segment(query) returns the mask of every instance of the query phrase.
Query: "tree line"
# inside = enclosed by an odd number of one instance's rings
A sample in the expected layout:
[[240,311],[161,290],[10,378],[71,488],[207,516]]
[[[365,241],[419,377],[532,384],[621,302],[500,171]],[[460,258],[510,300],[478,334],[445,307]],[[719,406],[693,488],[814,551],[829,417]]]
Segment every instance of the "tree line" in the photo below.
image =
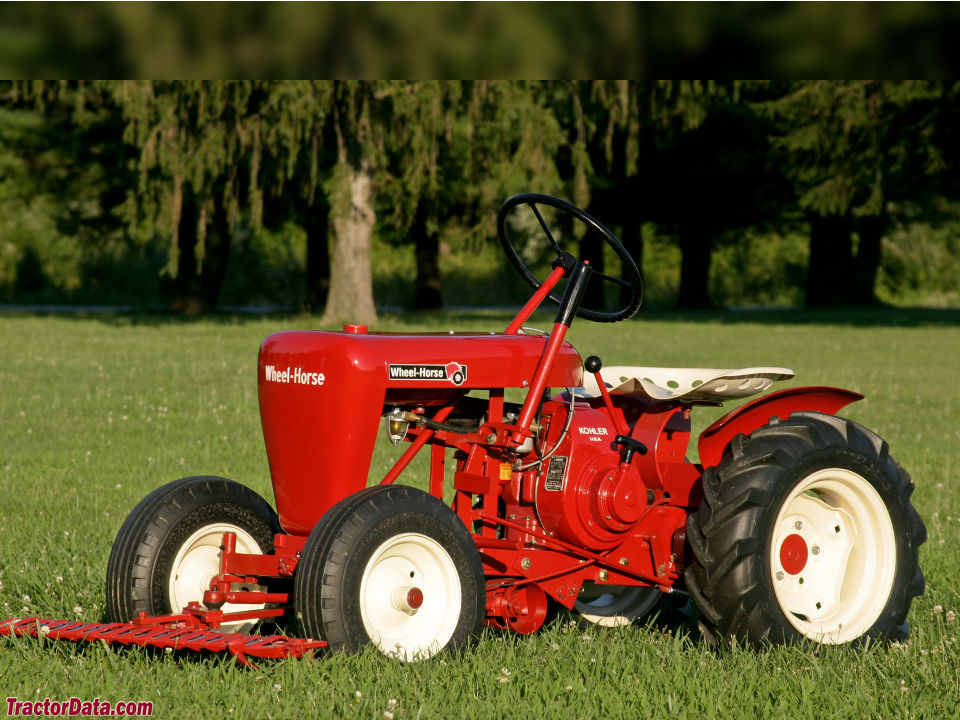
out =
[[[441,306],[440,240],[452,226],[464,237],[493,238],[496,206],[510,195],[529,190],[564,196],[610,226],[640,264],[645,222],[674,237],[682,254],[678,305],[692,309],[711,305],[708,280],[712,250],[742,229],[799,229],[809,234],[806,305],[872,303],[884,234],[898,214],[934,218],[957,189],[957,121],[959,85],[933,81],[352,81],[134,81],[9,82],[0,85],[1,203],[35,192],[54,197],[58,224],[97,244],[107,227],[130,245],[163,239],[165,281],[172,286],[172,309],[186,314],[215,308],[227,273],[230,248],[238,228],[299,226],[307,236],[303,306],[326,320],[372,322],[376,316],[370,267],[373,234],[415,247],[415,307],[427,310]],[[601,251],[586,240],[580,251],[602,263]]]

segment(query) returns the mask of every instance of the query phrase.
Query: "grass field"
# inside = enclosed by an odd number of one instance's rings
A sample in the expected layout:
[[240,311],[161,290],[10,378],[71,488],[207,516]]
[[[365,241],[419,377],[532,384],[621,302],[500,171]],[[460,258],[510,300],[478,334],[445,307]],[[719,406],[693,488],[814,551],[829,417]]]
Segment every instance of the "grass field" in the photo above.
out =
[[[715,651],[700,641],[693,624],[660,622],[616,630],[583,630],[558,622],[529,638],[487,631],[476,649],[418,664],[397,664],[373,652],[308,661],[264,661],[259,672],[240,668],[229,658],[34,641],[0,639],[0,697],[153,701],[155,717],[356,718],[747,718],[960,718],[960,590],[960,391],[960,312],[898,311],[839,314],[734,313],[693,316],[650,314],[614,327],[576,321],[570,336],[583,355],[598,354],[609,364],[722,367],[784,365],[798,372],[791,384],[838,385],[868,395],[842,413],[878,431],[917,481],[913,501],[926,523],[930,537],[919,553],[928,591],[912,605],[910,643],[864,649],[803,647]],[[161,316],[48,317],[0,316],[0,617],[35,615],[99,620],[103,617],[105,568],[113,539],[127,513],[154,487],[187,474],[215,474],[235,478],[272,500],[256,402],[256,355],[261,339],[274,330],[318,326],[312,317],[232,318],[180,321]],[[505,315],[384,318],[378,329],[501,329]],[[379,442],[371,474],[380,476],[399,450]],[[696,422],[699,430],[719,414],[709,409]],[[423,482],[423,464],[412,469]]]

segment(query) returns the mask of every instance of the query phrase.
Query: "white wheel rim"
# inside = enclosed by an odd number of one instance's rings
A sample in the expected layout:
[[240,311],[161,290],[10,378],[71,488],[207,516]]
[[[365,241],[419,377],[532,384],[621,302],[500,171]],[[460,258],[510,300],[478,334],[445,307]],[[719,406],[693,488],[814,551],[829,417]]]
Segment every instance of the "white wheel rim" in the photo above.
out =
[[[404,533],[390,538],[373,552],[363,572],[360,589],[360,611],[365,630],[374,645],[387,655],[404,660],[416,660],[428,658],[443,649],[455,632],[461,613],[461,586],[458,570],[446,549],[434,539],[418,533]],[[417,597],[415,591],[419,591],[420,607],[410,607],[404,600],[409,597]]]
[[[262,550],[250,534],[236,526],[224,523],[206,525],[190,535],[181,546],[173,562],[168,587],[170,606],[175,613],[180,611],[190,602],[202,602],[204,593],[210,586],[210,581],[219,571],[222,540],[224,532],[233,532],[236,536],[236,552],[246,554],[261,554]],[[246,632],[256,624],[254,620],[223,623],[220,628],[229,632]],[[264,604],[225,604],[222,609],[226,612],[237,612],[262,609]],[[256,584],[232,583],[231,590],[265,591],[266,587]]]
[[574,606],[574,610],[586,621],[604,627],[619,627],[628,625],[634,620],[647,614],[656,605],[660,592],[657,588],[647,587],[601,585],[587,582]]
[[897,556],[895,534],[886,506],[874,487],[860,475],[846,469],[830,468],[809,475],[793,489],[781,509],[774,525],[770,566],[776,598],[788,621],[803,635],[820,643],[839,644],[854,640],[868,630],[878,618],[886,604],[893,586]]

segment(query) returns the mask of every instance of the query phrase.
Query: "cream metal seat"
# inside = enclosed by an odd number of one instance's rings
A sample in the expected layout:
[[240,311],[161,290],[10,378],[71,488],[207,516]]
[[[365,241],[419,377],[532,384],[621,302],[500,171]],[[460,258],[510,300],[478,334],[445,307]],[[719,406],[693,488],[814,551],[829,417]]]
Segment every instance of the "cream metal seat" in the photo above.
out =
[[[623,395],[644,396],[659,401],[716,403],[752,395],[765,391],[776,381],[785,380],[795,377],[792,370],[780,367],[756,367],[740,369],[672,368],[625,366],[611,366],[601,368],[601,374],[610,393]],[[577,395],[583,397],[596,397],[600,395],[599,387],[593,374],[584,372],[583,388],[577,390]]]

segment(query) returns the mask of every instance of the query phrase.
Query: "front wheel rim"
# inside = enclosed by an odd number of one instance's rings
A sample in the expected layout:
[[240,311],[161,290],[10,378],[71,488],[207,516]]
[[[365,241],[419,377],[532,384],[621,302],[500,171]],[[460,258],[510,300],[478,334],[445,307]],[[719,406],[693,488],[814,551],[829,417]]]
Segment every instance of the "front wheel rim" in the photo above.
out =
[[897,559],[896,537],[887,507],[875,488],[860,474],[841,468],[828,468],[807,476],[791,490],[774,523],[770,564],[771,578],[777,601],[790,625],[804,636],[821,643],[842,644],[858,638],[874,624],[884,609],[892,591]]
[[462,604],[461,585],[457,568],[447,550],[434,539],[420,533],[404,533],[388,539],[373,552],[363,571],[359,592],[361,618],[366,632],[372,643],[384,654],[404,660],[425,659],[439,652],[451,639],[459,622]]
[[[219,573],[221,550],[224,532],[233,532],[236,536],[236,552],[246,554],[262,554],[261,548],[250,534],[235,525],[216,523],[199,528],[183,542],[172,565],[168,586],[168,596],[172,612],[179,613],[190,602],[202,602],[204,592],[209,589],[212,578]],[[257,621],[222,622],[221,628],[230,632],[246,632],[255,625]],[[224,606],[225,612],[237,612],[263,609],[264,604],[229,604]],[[260,584],[232,583],[231,589],[237,591],[244,590],[265,592],[266,588]]]

